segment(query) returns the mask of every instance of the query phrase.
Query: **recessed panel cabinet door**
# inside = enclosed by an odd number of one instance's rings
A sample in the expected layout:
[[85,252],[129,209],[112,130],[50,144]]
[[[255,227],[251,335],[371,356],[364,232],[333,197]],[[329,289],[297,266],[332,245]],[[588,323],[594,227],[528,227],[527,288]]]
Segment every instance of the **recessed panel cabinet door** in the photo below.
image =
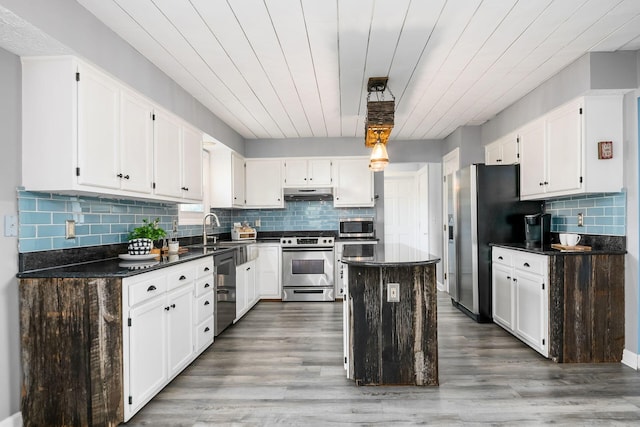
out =
[[183,164],[182,181],[183,197],[195,201],[201,201],[203,197],[202,159],[202,133],[192,128],[183,125],[182,130],[182,154]]
[[512,268],[493,263],[492,268],[492,286],[493,298],[492,302],[493,314],[493,321],[510,330],[513,330],[513,292],[512,288],[513,278]]
[[168,339],[168,360],[169,378],[177,373],[191,361],[191,357],[194,351],[193,320],[193,285],[190,284],[177,289],[167,295],[168,317],[167,325]]
[[261,159],[247,159],[245,163],[246,167],[245,183],[246,191],[246,207],[263,208],[282,208],[284,205],[282,194],[281,160]]
[[522,129],[519,133],[520,143],[520,196],[530,196],[544,193],[547,181],[545,170],[545,127],[544,120],[536,120]]
[[155,116],[154,143],[154,162],[155,168],[154,173],[155,193],[159,195],[180,198],[182,197],[181,181],[181,166],[182,160],[181,137],[181,124],[176,118],[156,109]]
[[118,176],[119,164],[119,145],[118,141],[119,117],[119,98],[120,86],[114,81],[88,67],[79,67],[78,98],[78,163],[79,171],[78,184],[110,188],[120,188],[120,180]]
[[129,332],[129,388],[132,404],[129,413],[134,413],[152,396],[165,385],[167,380],[166,361],[167,338],[165,318],[166,314],[165,305],[165,297],[162,295],[148,302],[138,306],[130,311],[131,326]]
[[547,347],[546,336],[549,334],[545,330],[548,326],[548,322],[547,305],[545,299],[545,291],[543,287],[544,280],[543,276],[519,271],[515,271],[516,295],[515,301],[516,309],[515,329],[518,336],[529,345],[546,356],[547,352],[543,350]]
[[581,160],[582,134],[581,130],[582,122],[582,116],[580,112],[580,105],[576,103],[572,103],[548,115],[546,122],[547,140],[547,168],[548,184],[545,192],[553,192],[577,190],[581,188]]
[[120,166],[118,174],[123,190],[145,193],[150,193],[152,189],[153,171],[152,167],[153,161],[153,123],[152,118],[153,106],[145,100],[131,92],[123,90],[121,94],[120,105]]

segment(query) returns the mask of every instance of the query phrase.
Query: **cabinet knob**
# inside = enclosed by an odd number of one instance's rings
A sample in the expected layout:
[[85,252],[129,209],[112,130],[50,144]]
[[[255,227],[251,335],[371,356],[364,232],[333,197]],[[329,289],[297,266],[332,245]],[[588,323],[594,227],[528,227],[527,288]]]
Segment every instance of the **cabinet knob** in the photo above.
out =
[[549,184],[546,180],[544,183],[544,185],[548,185]]
[[525,267],[530,267],[530,264],[526,262],[522,265]]
[[175,304],[171,304],[171,306],[170,307],[175,309],[176,305]]
[[128,175],[124,175],[124,179],[125,179],[129,180],[130,178],[130,176]]
[[209,267],[205,267],[204,270],[206,272],[210,271]]
[[497,159],[496,162],[502,162],[502,159]]
[[168,306],[164,308],[167,312],[168,311],[170,310],[170,307]]
[[118,178],[122,178],[124,176],[122,175],[124,174],[120,173],[116,175]]
[[152,285],[147,288],[147,292],[151,292],[156,290],[157,288],[153,285]]
[[183,275],[182,274],[179,278],[180,281],[181,279],[181,281],[186,279],[187,278]]
[[513,280],[515,282],[517,282],[517,278],[514,277]]
[[498,256],[499,261],[500,260],[503,260],[503,257],[502,256]]
[[539,182],[539,186],[543,186],[545,184],[543,182]]
[[185,191],[189,191],[189,188],[187,187],[181,187],[181,189]]
[[511,278],[511,276],[507,276],[507,279],[510,280]]

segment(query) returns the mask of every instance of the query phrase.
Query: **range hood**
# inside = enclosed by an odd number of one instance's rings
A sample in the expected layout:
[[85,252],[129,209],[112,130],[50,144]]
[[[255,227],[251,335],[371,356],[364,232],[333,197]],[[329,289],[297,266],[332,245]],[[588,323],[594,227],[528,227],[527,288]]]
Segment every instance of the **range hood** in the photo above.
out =
[[333,200],[333,187],[322,187],[320,188],[283,188],[284,198],[285,201],[310,201]]

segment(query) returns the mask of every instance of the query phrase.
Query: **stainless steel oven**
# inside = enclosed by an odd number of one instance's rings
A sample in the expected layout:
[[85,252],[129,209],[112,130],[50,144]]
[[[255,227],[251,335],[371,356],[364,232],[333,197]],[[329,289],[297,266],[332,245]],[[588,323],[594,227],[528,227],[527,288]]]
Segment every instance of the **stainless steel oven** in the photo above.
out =
[[373,217],[350,217],[346,218],[340,218],[339,223],[339,238],[375,238],[375,221]]
[[282,251],[282,269],[283,301],[335,301],[334,284],[334,237],[288,237],[281,239]]

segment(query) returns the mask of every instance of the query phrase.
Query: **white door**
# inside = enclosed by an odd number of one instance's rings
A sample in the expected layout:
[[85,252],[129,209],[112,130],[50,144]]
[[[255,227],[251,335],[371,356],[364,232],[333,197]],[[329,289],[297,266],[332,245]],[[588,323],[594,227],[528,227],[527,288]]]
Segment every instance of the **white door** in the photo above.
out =
[[512,289],[513,277],[512,268],[495,263],[492,263],[492,293],[493,321],[510,330],[513,329],[513,302],[514,297]]
[[309,184],[315,186],[332,186],[332,161],[329,159],[310,159],[308,163],[308,169]]
[[336,187],[336,192],[334,202],[334,207],[365,206],[374,206],[373,191],[373,172],[368,169],[369,158],[359,158],[357,159],[340,159],[335,161],[334,166],[334,171]]
[[174,117],[157,109],[155,112],[154,131],[154,170],[155,194],[172,197],[182,198],[182,172],[181,123]]
[[257,247],[258,255],[256,258],[257,285],[259,289],[259,297],[266,298],[281,298],[281,289],[280,282],[281,276],[280,272],[281,266],[281,249],[279,245],[260,245]]
[[308,179],[307,165],[307,160],[303,159],[286,159],[284,163],[284,183],[286,187],[296,186],[297,187],[302,186],[306,186]]
[[120,180],[118,176],[119,164],[119,133],[119,96],[120,88],[117,83],[99,73],[87,68],[79,68],[80,78],[78,85],[78,164],[79,170],[78,183],[88,185],[110,188],[120,188]]
[[417,183],[417,224],[418,228],[417,243],[417,248],[424,254],[432,253],[430,246],[430,225],[429,202],[430,198],[429,189],[429,165],[422,167],[418,172],[416,177]]
[[202,153],[202,141],[203,137],[202,133],[190,127],[183,125],[182,128],[182,181],[183,197],[195,201],[201,202],[203,198]]
[[541,194],[545,192],[547,180],[545,166],[545,125],[543,119],[539,119],[521,129],[519,133],[520,145],[520,192],[521,196],[527,196]]
[[[390,256],[402,256],[405,254],[400,253],[397,244],[401,244],[406,247],[416,249],[418,248],[418,241],[417,237],[418,231],[416,210],[417,212],[416,196],[417,192],[416,179],[416,173],[399,173],[397,174],[385,174],[384,183],[384,228],[385,252]],[[394,253],[387,253],[390,249]]]
[[153,106],[145,100],[128,90],[123,90],[121,94],[120,107],[120,121],[121,125],[120,132],[120,167],[119,172],[122,189],[142,193],[148,193],[152,192],[153,168],[153,122],[152,118]]
[[517,271],[515,273],[516,292],[515,301],[516,309],[515,329],[518,336],[538,351],[541,351],[544,345],[543,340],[546,335],[545,333],[546,315],[544,311],[546,307],[544,298],[545,292],[543,289],[544,278],[540,275]]
[[167,341],[165,314],[166,301],[164,295],[131,309],[129,315],[131,322],[129,329],[129,392],[132,403],[128,413],[133,413],[165,384],[167,379],[166,363]]
[[276,208],[284,206],[282,196],[282,192],[281,161],[269,159],[247,159],[245,163],[245,169],[246,207],[259,207],[264,208],[269,207]]
[[451,272],[455,272],[455,251],[453,245],[453,241],[449,239],[450,225],[452,223],[454,213],[455,215],[453,202],[455,194],[454,193],[453,184],[455,173],[459,168],[459,147],[444,155],[442,161],[442,223],[440,226],[443,231],[442,240],[442,258],[443,278],[445,290],[449,293],[453,292],[455,282],[452,282]]
[[547,139],[547,169],[548,181],[547,192],[569,191],[580,189],[582,185],[580,181],[581,175],[581,131],[582,117],[579,104],[570,103],[570,104],[548,115],[546,123]]
[[168,374],[170,378],[188,364],[194,351],[193,323],[193,304],[194,296],[193,289],[193,284],[188,284],[173,291],[167,295],[167,304],[169,308],[167,316],[168,348]]

